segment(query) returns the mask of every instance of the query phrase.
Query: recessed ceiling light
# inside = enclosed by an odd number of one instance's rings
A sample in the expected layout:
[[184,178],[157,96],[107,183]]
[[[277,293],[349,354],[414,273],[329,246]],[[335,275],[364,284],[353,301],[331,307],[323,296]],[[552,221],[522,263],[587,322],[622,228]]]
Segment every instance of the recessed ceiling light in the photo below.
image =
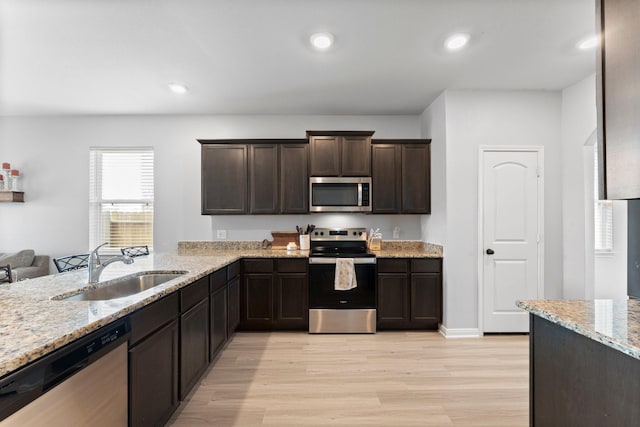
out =
[[168,83],[168,86],[171,91],[177,94],[183,94],[187,92],[188,90],[187,86],[184,86],[186,85],[180,83],[172,82],[173,83]]
[[592,49],[598,46],[599,42],[599,40],[597,36],[590,36],[580,41],[577,45],[578,49],[583,50],[587,50]]
[[445,41],[445,46],[448,50],[455,51],[462,49],[468,42],[470,38],[470,35],[465,33],[459,33],[449,36]]
[[325,50],[329,48],[333,44],[334,38],[331,33],[323,32],[313,34],[310,38],[310,42],[313,47],[318,50]]

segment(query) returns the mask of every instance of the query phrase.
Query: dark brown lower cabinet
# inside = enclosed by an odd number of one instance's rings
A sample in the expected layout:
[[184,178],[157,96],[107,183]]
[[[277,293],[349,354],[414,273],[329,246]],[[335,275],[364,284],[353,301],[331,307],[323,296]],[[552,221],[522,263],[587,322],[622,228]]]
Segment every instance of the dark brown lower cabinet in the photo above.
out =
[[210,305],[210,359],[212,360],[224,346],[227,340],[227,289],[226,284],[216,290],[211,294]]
[[170,417],[179,404],[178,395],[178,352],[179,346],[178,321],[177,318],[136,345],[129,349],[129,425],[134,426],[150,426],[163,425]]
[[308,328],[308,261],[305,257],[294,259],[244,259],[244,272],[240,294],[241,310],[240,329],[245,330],[264,330],[281,329],[302,330]]
[[276,276],[276,313],[274,321],[274,327],[278,329],[304,329],[308,328],[308,282],[306,273],[283,273]]
[[227,336],[230,337],[234,334],[240,323],[240,281],[239,277],[235,277],[228,282],[227,293],[228,291],[228,311],[227,315],[228,331]]
[[530,426],[557,427],[574,426],[589,427],[612,426],[638,426],[640,418],[640,360],[550,321],[531,314],[530,334]]
[[207,368],[209,363],[209,306],[208,308],[209,299],[206,298],[180,316],[180,400],[184,400],[187,395]]
[[378,290],[377,325],[379,329],[437,329],[442,317],[442,259],[438,258],[427,259],[415,258],[417,259],[378,258]]

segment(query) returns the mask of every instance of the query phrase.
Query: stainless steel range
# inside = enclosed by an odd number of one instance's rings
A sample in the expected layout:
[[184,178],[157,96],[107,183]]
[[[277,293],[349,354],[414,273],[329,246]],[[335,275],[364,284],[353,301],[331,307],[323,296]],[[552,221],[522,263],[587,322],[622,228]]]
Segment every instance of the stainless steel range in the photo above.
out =
[[[310,240],[309,269],[309,333],[376,333],[376,306],[377,298],[376,275],[376,256],[367,252],[367,234],[364,228],[325,229],[318,228],[311,233]],[[339,258],[352,258],[356,281],[356,287],[346,290],[340,290],[335,281],[337,263]]]

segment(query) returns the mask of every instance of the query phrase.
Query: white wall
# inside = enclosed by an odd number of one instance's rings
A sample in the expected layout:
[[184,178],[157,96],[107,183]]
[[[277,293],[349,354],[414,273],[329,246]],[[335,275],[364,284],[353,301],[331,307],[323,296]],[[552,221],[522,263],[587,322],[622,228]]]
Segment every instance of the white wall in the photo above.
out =
[[[593,184],[587,186],[585,178],[589,171],[585,169],[590,166],[585,164],[585,145],[597,126],[595,87],[595,74],[567,88],[562,91],[562,130],[561,134],[562,152],[562,178],[563,256],[563,297],[569,299],[583,299],[588,296],[592,296],[594,270],[592,258],[593,235],[588,233],[588,227],[593,228],[593,219],[587,213],[594,208],[588,205],[584,192],[590,189],[593,193]],[[586,224],[588,218],[591,224]]]
[[[559,92],[513,91],[476,91],[450,90],[445,92],[443,100],[438,100],[444,104],[446,126],[445,135],[445,149],[432,157],[432,164],[445,163],[446,185],[446,295],[444,325],[449,330],[464,330],[478,328],[478,255],[477,247],[478,225],[478,157],[479,147],[485,145],[544,146],[545,188],[545,298],[557,298],[561,297],[562,261],[562,240],[560,137],[561,98]],[[422,117],[424,129],[429,129],[429,121],[434,112],[427,109]],[[425,235],[438,232],[430,226],[429,221],[424,221],[426,225]]]
[[[419,116],[264,116],[111,116],[20,118],[0,118],[0,161],[7,161],[23,172],[24,204],[0,204],[0,251],[12,251],[29,247],[54,257],[88,251],[88,147],[93,146],[153,146],[155,150],[155,242],[157,251],[174,250],[179,240],[211,240],[213,229],[226,228],[230,239],[260,239],[269,237],[267,230],[295,229],[295,225],[304,223],[329,224],[331,217],[312,215],[288,217],[268,216],[209,217],[200,215],[200,145],[197,138],[304,138],[306,129],[355,130],[374,130],[377,138],[417,138],[421,137]],[[369,215],[353,215],[342,218],[351,225],[380,226],[388,239],[394,226],[401,227],[400,239],[420,238],[420,215],[381,216]]]

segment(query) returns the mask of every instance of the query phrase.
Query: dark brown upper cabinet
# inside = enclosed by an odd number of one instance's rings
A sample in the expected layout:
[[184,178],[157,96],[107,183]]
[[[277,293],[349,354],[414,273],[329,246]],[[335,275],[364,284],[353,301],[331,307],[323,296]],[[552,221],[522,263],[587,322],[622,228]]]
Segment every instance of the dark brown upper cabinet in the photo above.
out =
[[279,196],[278,185],[278,167],[279,163],[278,154],[278,145],[274,144],[249,144],[249,187],[250,213],[259,214],[264,214],[277,213],[279,208],[278,200]]
[[411,140],[373,140],[372,147],[372,213],[387,214],[401,213],[406,214],[430,214],[430,140]]
[[253,140],[198,140],[202,145],[202,214],[259,214],[308,213],[308,144],[306,140]]
[[310,149],[310,176],[371,176],[371,137],[375,131],[307,131]]
[[635,95],[640,89],[640,51],[637,47],[637,42],[640,37],[640,26],[636,25],[640,17],[640,11],[636,0],[596,0],[596,23],[600,30],[601,42],[598,54],[597,78],[598,112],[598,129],[600,145],[601,173],[601,197],[609,199],[636,199],[640,198],[640,112],[640,97]]
[[309,192],[308,176],[309,178],[308,168],[309,146],[307,142],[303,144],[284,144],[280,145],[280,212],[288,214],[303,214],[308,213],[309,207],[308,190]]

